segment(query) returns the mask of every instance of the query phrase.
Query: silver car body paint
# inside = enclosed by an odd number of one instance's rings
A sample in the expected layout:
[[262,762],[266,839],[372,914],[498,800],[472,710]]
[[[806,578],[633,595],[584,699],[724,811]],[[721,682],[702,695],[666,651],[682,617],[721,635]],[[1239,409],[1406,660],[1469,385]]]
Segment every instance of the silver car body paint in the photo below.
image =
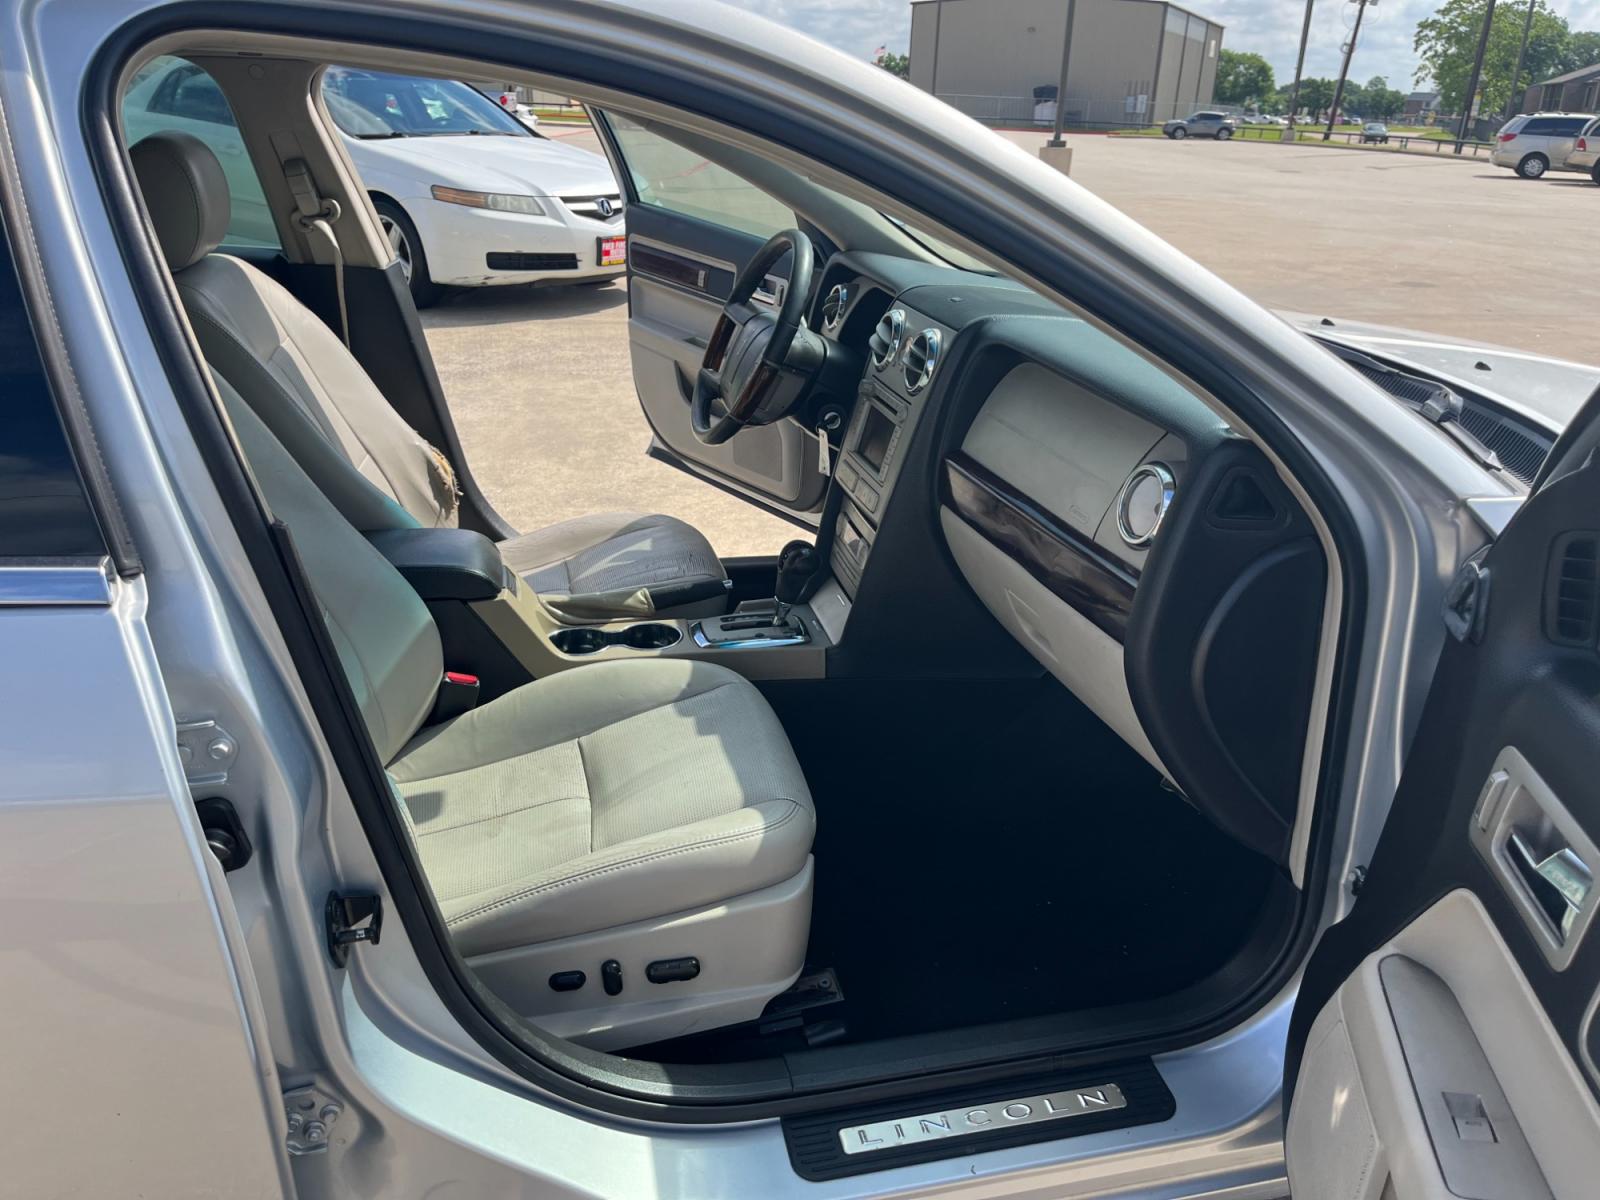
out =
[[[115,938],[77,944],[102,973],[186,952],[180,975],[207,1006],[181,1056],[155,1060],[134,1026],[91,1060],[58,1021],[8,1043],[8,1075],[28,1080],[28,1104],[73,1118],[41,1129],[26,1153],[38,1161],[86,1156],[116,1137],[109,1078],[142,1114],[176,1091],[188,1094],[180,1131],[117,1143],[120,1190],[185,1195],[198,1172],[259,1195],[283,1169],[278,1091],[313,1081],[347,1103],[328,1152],[293,1162],[300,1195],[781,1196],[1199,1196],[1260,1197],[1284,1195],[1279,1087],[1292,986],[1227,1037],[1158,1060],[1179,1109],[1166,1123],[806,1185],[792,1174],[776,1122],[705,1128],[622,1121],[552,1099],[492,1059],[465,1034],[426,979],[399,920],[386,927],[381,952],[357,951],[347,974],[331,969],[322,945],[320,902],[330,886],[382,890],[382,882],[247,562],[184,422],[122,262],[84,141],[79,86],[103,37],[155,0],[21,0],[0,10],[0,98],[60,329],[147,567],[148,612],[130,603],[89,614],[109,631],[95,642],[55,612],[28,636],[24,661],[63,673],[71,724],[14,704],[14,732],[36,765],[96,758],[71,790],[15,771],[0,773],[0,811],[38,827],[80,821],[85,797],[123,798],[120,846],[150,847],[148,865],[193,925],[185,940],[155,922],[125,921]],[[1443,438],[1420,437],[1415,419],[1289,327],[1078,186],[912,87],[743,13],[708,2],[537,0],[392,0],[380,5],[318,0],[315,11],[362,11],[374,29],[409,15],[480,23],[693,65],[694,76],[809,115],[841,146],[904,169],[905,186],[876,199],[889,211],[912,215],[918,175],[939,178],[965,210],[1025,231],[1050,248],[1043,260],[1013,266],[1045,290],[1083,271],[1170,325],[1271,406],[1350,508],[1363,620],[1347,742],[1324,921],[1344,913],[1348,869],[1368,860],[1441,637],[1436,614],[1444,581],[1485,535],[1461,500],[1494,492],[1494,484]],[[264,846],[257,868],[223,882],[205,862],[171,745],[176,718],[217,718],[241,744],[227,787]],[[39,985],[63,927],[11,920],[7,990]],[[84,906],[114,899],[97,858],[61,856],[53,882]],[[980,253],[983,225],[941,232]],[[121,762],[104,753],[119,728],[130,743]],[[675,102],[692,111],[699,89],[686,86]],[[855,187],[819,163],[818,178]],[[24,637],[0,624],[7,648]]]

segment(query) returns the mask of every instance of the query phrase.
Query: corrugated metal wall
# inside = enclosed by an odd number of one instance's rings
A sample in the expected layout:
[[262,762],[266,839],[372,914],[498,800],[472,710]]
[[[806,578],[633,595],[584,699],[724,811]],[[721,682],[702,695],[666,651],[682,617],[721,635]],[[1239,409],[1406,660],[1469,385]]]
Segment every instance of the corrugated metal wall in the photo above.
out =
[[[1071,123],[1099,127],[1156,123],[1211,103],[1223,27],[1158,0],[1077,0],[1066,108]],[[1033,89],[1058,83],[1068,0],[925,0],[912,6],[911,82],[976,117],[996,123],[1027,123],[1034,117]]]

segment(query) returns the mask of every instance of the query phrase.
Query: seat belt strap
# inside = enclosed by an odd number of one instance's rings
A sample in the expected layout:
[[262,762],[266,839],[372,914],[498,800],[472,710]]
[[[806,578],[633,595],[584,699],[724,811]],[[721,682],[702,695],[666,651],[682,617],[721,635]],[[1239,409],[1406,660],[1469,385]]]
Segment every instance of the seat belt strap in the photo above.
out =
[[334,272],[341,338],[348,348],[350,344],[343,255],[332,225],[341,216],[341,209],[336,200],[323,198],[317,190],[305,159],[295,158],[284,163],[285,176],[297,207],[296,221],[307,234],[321,240],[331,256]]

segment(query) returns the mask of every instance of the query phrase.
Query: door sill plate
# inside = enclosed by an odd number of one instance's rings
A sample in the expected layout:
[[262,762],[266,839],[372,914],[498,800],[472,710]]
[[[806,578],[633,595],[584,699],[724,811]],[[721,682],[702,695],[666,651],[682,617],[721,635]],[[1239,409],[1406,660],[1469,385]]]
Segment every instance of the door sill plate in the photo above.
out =
[[785,1119],[782,1124],[792,1165],[802,1179],[824,1181],[862,1173],[1168,1120],[1176,1104],[1152,1062],[1144,1060],[1069,1073],[1038,1076]]

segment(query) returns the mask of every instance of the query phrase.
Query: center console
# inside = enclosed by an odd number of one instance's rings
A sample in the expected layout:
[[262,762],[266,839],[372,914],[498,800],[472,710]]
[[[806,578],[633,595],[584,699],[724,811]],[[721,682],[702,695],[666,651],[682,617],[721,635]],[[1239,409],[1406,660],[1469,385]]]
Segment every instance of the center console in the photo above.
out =
[[856,594],[888,502],[903,467],[904,452],[923,413],[930,387],[952,335],[948,329],[904,306],[896,306],[882,319],[872,337],[870,365],[859,390],[857,404],[843,441],[835,478],[842,497],[835,518],[831,564],[833,573],[849,596]]

